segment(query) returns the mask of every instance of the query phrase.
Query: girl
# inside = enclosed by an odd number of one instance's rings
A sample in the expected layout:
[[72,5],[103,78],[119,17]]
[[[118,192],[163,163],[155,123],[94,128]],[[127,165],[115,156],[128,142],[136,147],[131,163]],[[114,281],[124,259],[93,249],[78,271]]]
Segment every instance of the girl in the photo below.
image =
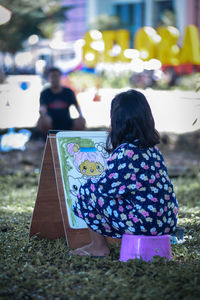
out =
[[111,127],[106,144],[107,151],[112,153],[108,161],[108,166],[103,176],[98,179],[91,178],[85,184],[80,187],[77,200],[73,209],[75,214],[84,220],[88,224],[91,240],[90,244],[72,251],[71,254],[82,255],[104,256],[109,254],[109,248],[105,238],[107,236],[114,238],[121,238],[123,234],[146,235],[157,235],[170,234],[175,230],[177,222],[178,204],[173,190],[173,186],[168,176],[166,167],[164,163],[163,158],[159,150],[155,145],[159,143],[159,135],[155,128],[155,124],[150,107],[144,95],[136,90],[129,90],[115,96],[111,104]]

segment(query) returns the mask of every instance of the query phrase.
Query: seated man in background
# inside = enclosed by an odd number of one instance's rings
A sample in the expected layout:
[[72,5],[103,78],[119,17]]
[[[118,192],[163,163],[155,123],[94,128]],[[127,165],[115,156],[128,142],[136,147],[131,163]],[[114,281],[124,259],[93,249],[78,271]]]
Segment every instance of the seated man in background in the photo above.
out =
[[[50,87],[42,91],[40,97],[40,117],[38,121],[38,127],[42,134],[46,135],[49,130],[85,130],[85,120],[82,115],[80,107],[76,99],[74,92],[69,88],[63,87],[61,84],[61,78],[62,72],[57,68],[53,67],[48,70],[47,74],[48,80],[50,83]],[[72,119],[70,115],[69,109],[70,105],[74,105],[79,113],[79,117],[76,119]]]

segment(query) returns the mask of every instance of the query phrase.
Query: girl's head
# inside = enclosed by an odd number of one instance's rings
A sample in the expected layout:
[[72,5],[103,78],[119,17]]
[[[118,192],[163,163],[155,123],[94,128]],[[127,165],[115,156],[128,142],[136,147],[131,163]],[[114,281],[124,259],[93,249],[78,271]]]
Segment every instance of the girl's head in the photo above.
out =
[[111,128],[108,137],[106,145],[107,151],[111,152],[119,145],[125,142],[133,143],[137,138],[138,144],[141,148],[152,147],[159,143],[160,139],[159,134],[155,128],[155,124],[150,107],[145,97],[142,93],[135,90],[128,90],[117,95],[113,98],[111,105]]

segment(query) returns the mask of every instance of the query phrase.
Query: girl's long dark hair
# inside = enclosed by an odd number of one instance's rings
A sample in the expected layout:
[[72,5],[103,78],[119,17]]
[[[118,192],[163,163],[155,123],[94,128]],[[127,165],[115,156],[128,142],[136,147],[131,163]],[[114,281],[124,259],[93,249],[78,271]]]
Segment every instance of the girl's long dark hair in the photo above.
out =
[[138,145],[142,148],[152,147],[160,142],[160,138],[159,134],[155,128],[155,123],[152,114],[151,109],[145,97],[141,92],[134,90],[128,90],[117,95],[113,98],[111,105],[111,126],[108,137],[106,143],[106,149],[109,153],[113,151],[116,147],[125,142],[132,143],[136,140]]

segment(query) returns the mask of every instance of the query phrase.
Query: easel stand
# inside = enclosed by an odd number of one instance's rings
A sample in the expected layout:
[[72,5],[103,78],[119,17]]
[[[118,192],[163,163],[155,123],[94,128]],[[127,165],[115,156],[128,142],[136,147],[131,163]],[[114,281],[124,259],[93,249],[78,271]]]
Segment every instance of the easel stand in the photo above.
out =
[[[32,219],[30,230],[30,236],[38,235],[38,237],[45,238],[54,239],[64,237],[66,238],[68,246],[73,249],[80,247],[86,244],[90,243],[90,237],[87,229],[74,229],[70,228],[68,218],[63,186],[59,161],[56,142],[56,134],[48,134],[46,142],[43,157],[39,182],[38,191],[33,214]],[[118,239],[107,238],[110,243],[115,243],[120,241]]]

